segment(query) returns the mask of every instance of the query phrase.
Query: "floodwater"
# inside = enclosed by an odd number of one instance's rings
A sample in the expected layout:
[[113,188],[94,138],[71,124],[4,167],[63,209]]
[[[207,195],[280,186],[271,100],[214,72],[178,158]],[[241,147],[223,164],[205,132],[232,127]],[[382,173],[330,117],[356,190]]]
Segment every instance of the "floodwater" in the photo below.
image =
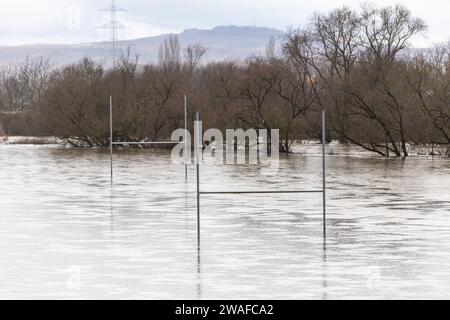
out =
[[[197,244],[196,219],[195,166],[190,167],[188,181],[184,177],[184,167],[171,164],[169,151],[141,150],[118,150],[115,154],[115,178],[112,186],[109,179],[109,153],[105,150],[76,150],[53,146],[12,146],[0,145],[0,298],[51,299],[105,298],[110,299],[280,299],[450,298],[450,161],[436,158],[385,159],[361,154],[346,156],[350,151],[338,145],[330,146],[327,151],[327,238],[325,243],[322,232],[322,194],[203,195],[201,199],[201,244]],[[201,166],[201,191],[252,190],[316,190],[321,188],[321,168],[320,145],[309,144],[299,147],[300,153],[282,157],[277,175],[263,176],[257,166]]]

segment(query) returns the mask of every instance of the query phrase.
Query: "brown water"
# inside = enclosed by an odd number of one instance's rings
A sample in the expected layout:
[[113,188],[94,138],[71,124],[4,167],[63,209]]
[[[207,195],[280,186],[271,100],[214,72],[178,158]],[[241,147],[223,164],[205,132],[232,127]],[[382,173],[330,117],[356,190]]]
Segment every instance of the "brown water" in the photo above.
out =
[[[190,168],[188,183],[184,178],[184,168],[170,163],[169,152],[146,150],[118,151],[115,156],[115,183],[109,184],[109,153],[98,150],[74,150],[53,146],[4,146],[0,147],[0,298],[16,298],[213,299],[218,298],[269,299],[416,298],[450,298],[450,160],[411,158],[406,160],[374,158],[364,154],[348,157],[346,148],[334,145],[328,149],[328,236],[325,247],[322,235],[321,194],[230,195],[205,195],[202,199],[202,232],[200,254],[197,247],[194,167]],[[277,176],[262,176],[256,166],[202,166],[202,190],[246,190],[321,189],[321,161],[319,145],[311,144],[300,147],[301,153],[281,158],[281,166]]]

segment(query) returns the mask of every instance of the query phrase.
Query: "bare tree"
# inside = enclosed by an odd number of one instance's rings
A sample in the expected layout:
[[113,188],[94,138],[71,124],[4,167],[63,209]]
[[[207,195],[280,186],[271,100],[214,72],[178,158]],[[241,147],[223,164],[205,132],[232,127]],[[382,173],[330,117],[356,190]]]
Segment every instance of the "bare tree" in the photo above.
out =
[[181,59],[180,52],[181,54],[181,49],[178,36],[171,33],[163,42],[160,46],[159,51],[159,61],[160,65],[167,69],[171,69],[178,68],[181,63]]
[[[388,7],[378,9],[365,4],[360,12],[354,12],[347,8],[337,9],[326,15],[317,15],[308,31],[291,33],[284,49],[293,60],[308,64],[316,76],[320,78],[321,86],[316,88],[317,100],[322,106],[334,106],[330,110],[332,129],[343,138],[366,149],[387,156],[391,152],[398,156],[408,156],[405,118],[408,107],[403,99],[404,91],[398,83],[397,70],[398,54],[407,47],[409,38],[425,30],[425,25],[420,19],[412,17],[409,11],[402,6]],[[372,131],[361,134],[360,122],[366,123],[365,129]]]
[[266,58],[270,58],[269,59],[277,57],[276,56],[276,40],[274,36],[271,36],[266,46],[266,50],[265,52]]
[[431,51],[425,52],[421,52],[412,58],[407,62],[407,68],[405,72],[406,78],[408,83],[414,91],[415,96],[424,116],[428,118],[437,132],[437,136],[431,134],[431,141],[425,141],[426,143],[443,144],[450,144],[450,94],[449,90],[450,86],[450,47],[448,43],[442,45],[438,45]]
[[191,72],[196,68],[207,51],[207,48],[198,43],[198,44],[191,45],[187,46],[186,51],[186,56],[185,63]]

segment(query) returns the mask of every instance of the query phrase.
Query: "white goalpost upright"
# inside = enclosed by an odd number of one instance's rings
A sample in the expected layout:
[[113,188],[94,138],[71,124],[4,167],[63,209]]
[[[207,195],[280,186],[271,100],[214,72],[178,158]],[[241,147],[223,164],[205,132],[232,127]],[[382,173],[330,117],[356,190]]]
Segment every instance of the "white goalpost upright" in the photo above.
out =
[[[185,95],[184,98],[184,124],[185,130],[184,141],[186,144],[187,140],[187,132],[188,128],[187,123],[187,95]],[[188,160],[190,159],[185,158],[185,178],[187,181],[188,173]],[[188,147],[187,145],[186,147]]]

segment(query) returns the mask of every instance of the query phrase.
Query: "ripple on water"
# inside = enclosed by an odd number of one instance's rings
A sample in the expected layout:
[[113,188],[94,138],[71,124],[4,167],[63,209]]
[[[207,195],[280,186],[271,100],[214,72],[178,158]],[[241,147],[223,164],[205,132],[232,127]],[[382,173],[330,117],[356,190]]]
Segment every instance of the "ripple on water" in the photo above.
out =
[[[335,156],[328,157],[328,231],[325,245],[322,236],[321,195],[300,194],[236,195],[202,195],[201,248],[197,248],[195,176],[194,168],[190,166],[188,182],[184,178],[184,168],[169,163],[170,155],[167,151],[143,150],[120,150],[115,155],[115,176],[113,186],[109,180],[109,153],[101,150],[71,150],[49,146],[30,148],[22,146],[0,146],[0,234],[0,298],[83,298],[232,299],[238,297],[245,299],[358,298],[450,298],[450,192],[450,167],[447,162],[411,158],[403,162],[360,156],[350,158],[345,156],[346,150],[332,145]],[[258,168],[247,166],[201,166],[201,190],[321,189],[321,169],[320,144],[300,145],[302,155],[282,156],[278,175],[261,176]]]

